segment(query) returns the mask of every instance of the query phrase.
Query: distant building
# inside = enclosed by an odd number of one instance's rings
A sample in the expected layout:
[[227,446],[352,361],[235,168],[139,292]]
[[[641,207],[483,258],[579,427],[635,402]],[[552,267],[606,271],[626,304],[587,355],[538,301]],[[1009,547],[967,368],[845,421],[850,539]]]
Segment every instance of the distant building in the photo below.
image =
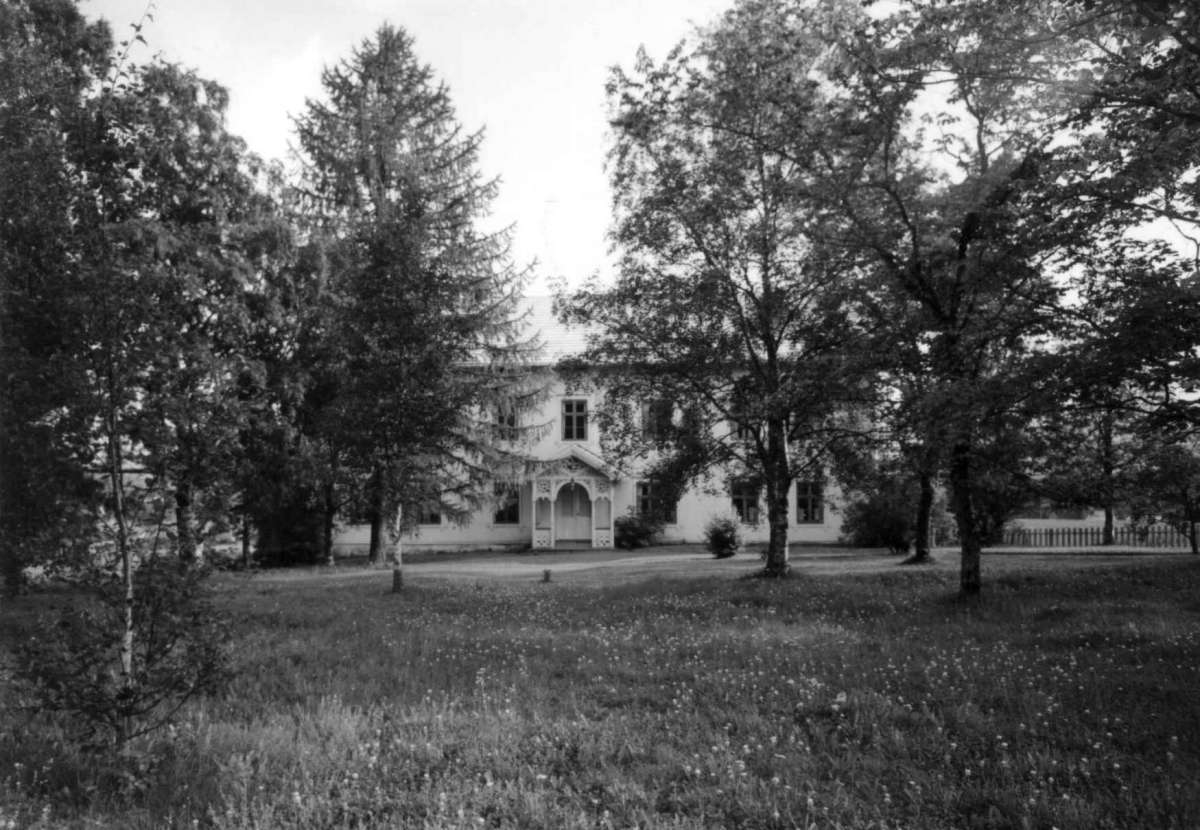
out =
[[[629,513],[647,512],[654,506],[666,519],[661,538],[666,542],[702,542],[705,524],[715,515],[735,516],[741,522],[745,541],[766,541],[769,534],[763,502],[764,493],[751,484],[730,479],[717,471],[706,485],[688,489],[674,506],[658,504],[654,483],[645,478],[636,460],[604,457],[594,413],[599,397],[569,389],[561,378],[553,378],[541,412],[527,414],[528,425],[540,425],[539,436],[520,448],[526,459],[522,475],[495,483],[492,503],[463,522],[451,522],[436,512],[425,512],[414,529],[405,533],[401,540],[404,549],[522,548],[549,549],[614,547],[614,519]],[[836,543],[841,525],[834,488],[823,480],[797,481],[789,497],[789,542]],[[585,333],[563,326],[554,316],[550,298],[532,298],[531,323],[541,334],[545,367],[584,349]],[[334,545],[342,551],[367,548],[368,528],[352,525],[341,532]],[[660,406],[643,406],[647,429],[653,427],[652,420],[672,415]]]

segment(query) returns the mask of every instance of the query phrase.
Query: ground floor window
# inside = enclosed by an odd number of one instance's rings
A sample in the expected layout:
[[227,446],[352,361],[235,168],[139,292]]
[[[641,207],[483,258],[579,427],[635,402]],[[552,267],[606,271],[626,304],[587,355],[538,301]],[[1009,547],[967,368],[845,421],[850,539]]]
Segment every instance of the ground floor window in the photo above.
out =
[[666,499],[666,489],[661,483],[647,480],[637,482],[636,488],[637,504],[637,510],[640,516],[655,516],[666,524],[675,524],[677,520],[677,502]]
[[821,478],[796,481],[797,523],[804,524],[819,524],[824,522],[824,503],[823,482]]
[[418,509],[418,524],[423,525],[440,525],[442,522],[442,516],[439,504],[423,505]]
[[494,524],[503,525],[512,525],[519,524],[520,518],[520,508],[519,489],[518,485],[507,483],[496,483],[494,488],[495,508],[493,520]]
[[670,400],[658,399],[650,401],[643,402],[641,406],[641,420],[643,439],[654,442],[667,440],[671,433],[673,418],[674,406]]
[[741,522],[749,524],[757,524],[759,517],[759,498],[760,488],[756,483],[744,481],[734,481],[731,486],[731,493],[732,507]]

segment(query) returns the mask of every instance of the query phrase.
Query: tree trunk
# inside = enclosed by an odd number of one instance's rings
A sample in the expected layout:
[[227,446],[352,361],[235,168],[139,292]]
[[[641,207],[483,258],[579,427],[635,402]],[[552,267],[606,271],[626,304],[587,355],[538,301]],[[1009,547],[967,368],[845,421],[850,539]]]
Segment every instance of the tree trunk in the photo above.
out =
[[[20,591],[22,580],[22,567],[16,542],[16,533],[9,534],[4,532],[3,516],[0,516],[0,570],[3,574],[5,596],[15,598]],[[3,478],[9,474],[5,464],[11,456],[7,449],[6,423],[0,423],[0,511],[5,510],[7,503],[9,482]],[[4,412],[0,417],[8,417],[10,413]]]
[[323,485],[323,503],[322,556],[329,566],[334,566],[335,562],[333,546],[333,540],[336,514],[337,510],[335,485],[332,480],[327,480]]
[[778,577],[786,576],[790,568],[788,557],[788,490],[786,482],[782,484],[776,482],[767,486],[767,508],[769,527],[769,538],[764,571],[767,576]]
[[392,593],[399,593],[403,585],[403,570],[402,535],[401,531],[403,526],[402,507],[398,507],[396,512],[395,525],[393,535],[394,542],[392,549]]
[[973,502],[973,470],[971,464],[971,447],[966,441],[959,441],[953,448],[949,471],[953,505],[961,544],[960,585],[960,594],[969,597],[977,596],[981,590],[981,562],[982,538]]
[[174,496],[175,502],[177,545],[178,556],[181,563],[188,565],[194,564],[196,560],[196,541],[193,505],[193,488],[189,481],[184,480],[177,483]]
[[370,481],[371,497],[369,514],[370,524],[370,536],[368,560],[371,565],[376,566],[383,564],[385,547],[386,523],[385,509],[386,503],[383,470],[377,466]]
[[241,539],[241,551],[243,568],[247,570],[250,568],[251,550],[251,524],[249,514],[244,511],[242,516]]
[[1109,546],[1114,544],[1114,515],[1113,504],[1115,500],[1113,444],[1113,416],[1111,410],[1106,410],[1102,417],[1100,427],[1102,472],[1103,476],[1103,495],[1104,521],[1102,541],[1103,545]]
[[787,454],[786,439],[782,422],[768,419],[765,463],[769,536],[764,575],[771,577],[785,577],[790,569],[788,558],[788,495],[791,483]]
[[4,592],[7,597],[14,598],[19,594],[22,582],[21,577],[22,569],[16,546],[10,541],[0,541],[0,567],[3,571]]
[[1185,516],[1188,528],[1188,538],[1192,555],[1200,555],[1200,539],[1198,539],[1197,527],[1197,523],[1200,519],[1197,515],[1196,506],[1197,503],[1190,492],[1185,491],[1183,495],[1184,501]]
[[[109,472],[113,509],[117,527],[117,549],[120,560],[123,591],[123,614],[119,656],[121,667],[121,686],[131,692],[134,683],[133,666],[134,632],[134,590],[132,553],[130,549],[124,499],[123,463],[118,420],[115,412],[109,412],[107,419]],[[132,732],[132,721],[129,715],[122,715],[118,730],[118,743],[123,746]]]
[[918,564],[932,561],[931,548],[931,531],[932,513],[935,496],[933,477],[932,473],[923,470],[918,473],[919,493],[915,522],[914,545],[914,551],[904,564]]

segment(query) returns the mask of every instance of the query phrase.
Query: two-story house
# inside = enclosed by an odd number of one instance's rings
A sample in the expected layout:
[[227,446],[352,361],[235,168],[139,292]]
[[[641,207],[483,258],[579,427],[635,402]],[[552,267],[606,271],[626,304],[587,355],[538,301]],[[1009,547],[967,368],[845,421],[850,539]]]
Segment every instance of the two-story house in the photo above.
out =
[[[614,547],[614,519],[630,512],[647,512],[657,499],[652,481],[640,476],[636,459],[605,458],[595,417],[598,396],[569,388],[561,377],[552,377],[541,412],[525,414],[531,423],[541,427],[521,449],[526,458],[520,482],[497,481],[492,504],[470,515],[465,522],[452,522],[436,512],[426,512],[401,540],[404,549],[512,548],[557,549]],[[665,542],[702,542],[706,522],[719,514],[739,519],[746,541],[767,541],[768,531],[759,488],[714,474],[709,484],[686,490],[676,505],[658,505],[666,520],[661,536]],[[838,539],[841,521],[832,488],[819,479],[795,483],[789,502],[789,540],[795,542],[833,542]],[[585,333],[565,327],[554,316],[550,297],[531,298],[531,324],[541,332],[545,367],[584,349]],[[335,547],[344,551],[367,547],[367,528],[353,526],[342,530]],[[651,419],[671,416],[649,405],[643,408],[643,417]]]

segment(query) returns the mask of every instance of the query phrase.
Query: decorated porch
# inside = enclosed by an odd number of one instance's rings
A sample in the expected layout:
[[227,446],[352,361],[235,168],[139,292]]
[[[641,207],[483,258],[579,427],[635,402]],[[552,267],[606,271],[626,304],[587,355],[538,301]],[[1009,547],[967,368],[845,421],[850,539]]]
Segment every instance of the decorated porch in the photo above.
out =
[[614,544],[613,521],[613,487],[620,477],[617,469],[592,452],[580,446],[571,446],[557,458],[531,462],[529,471],[533,500],[532,547],[536,549],[552,549],[562,547],[612,548]]

